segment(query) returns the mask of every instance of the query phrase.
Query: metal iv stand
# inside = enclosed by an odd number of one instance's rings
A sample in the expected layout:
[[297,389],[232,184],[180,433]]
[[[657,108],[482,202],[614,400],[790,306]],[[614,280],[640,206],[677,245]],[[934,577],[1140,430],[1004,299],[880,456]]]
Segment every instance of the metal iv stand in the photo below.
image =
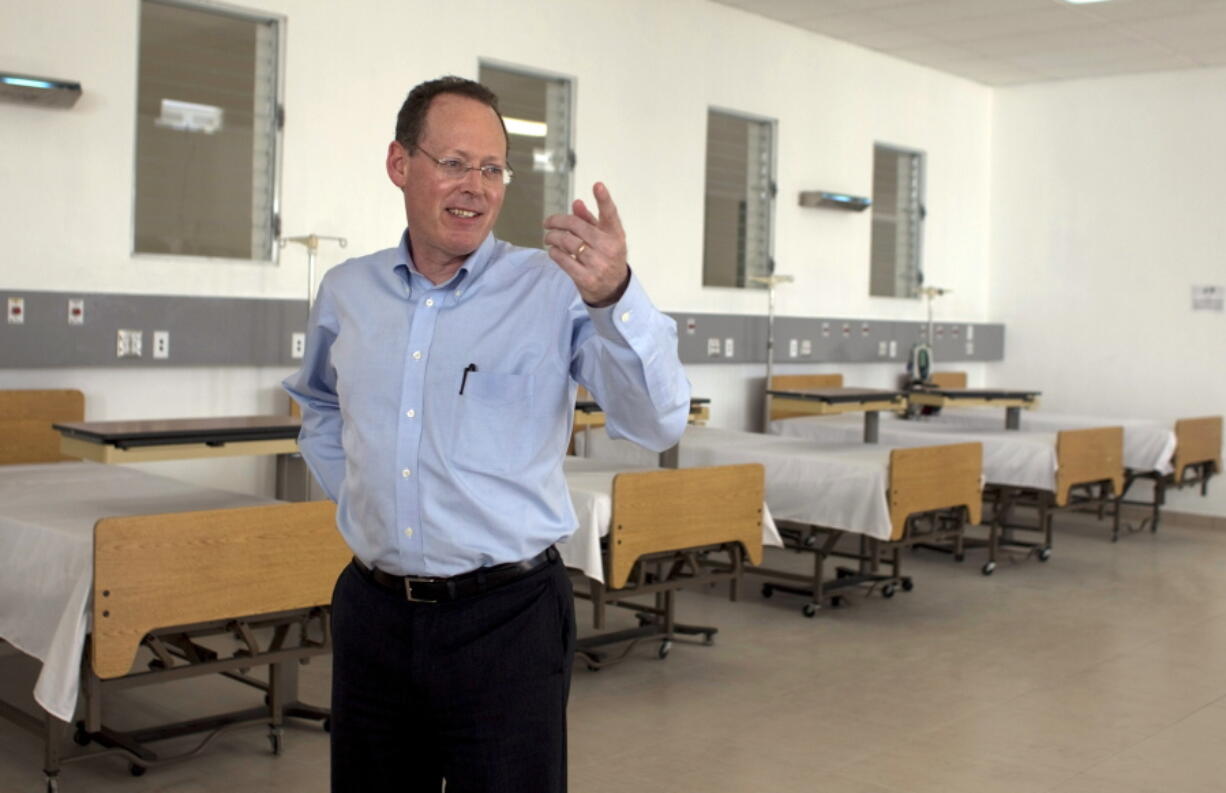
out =
[[763,415],[762,431],[766,432],[769,427],[769,407],[770,397],[766,392],[770,390],[773,373],[773,363],[775,343],[774,338],[775,298],[775,288],[778,284],[793,283],[795,278],[790,275],[777,275],[773,274],[766,276],[751,276],[748,280],[754,283],[760,283],[766,285],[768,300],[768,324],[766,377],[764,387]]
[[312,307],[315,297],[315,273],[317,254],[320,241],[336,241],[341,248],[347,247],[347,239],[343,237],[310,234],[305,236],[281,238],[278,241],[279,248],[284,249],[288,243],[296,243],[304,245],[307,249],[307,300],[308,310]]

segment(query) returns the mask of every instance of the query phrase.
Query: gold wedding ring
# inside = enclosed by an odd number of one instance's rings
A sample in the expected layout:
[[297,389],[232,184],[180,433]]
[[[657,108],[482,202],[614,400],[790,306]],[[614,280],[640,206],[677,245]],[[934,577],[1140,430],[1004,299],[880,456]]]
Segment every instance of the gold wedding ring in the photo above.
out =
[[581,241],[580,245],[572,255],[576,260],[580,257],[585,250],[589,248],[587,243]]

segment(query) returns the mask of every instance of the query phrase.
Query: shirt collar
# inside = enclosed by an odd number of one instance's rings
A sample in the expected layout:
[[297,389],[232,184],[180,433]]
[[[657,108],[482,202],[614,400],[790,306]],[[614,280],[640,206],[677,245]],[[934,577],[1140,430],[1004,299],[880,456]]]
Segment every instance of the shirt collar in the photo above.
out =
[[[489,265],[496,242],[494,235],[489,233],[478,248],[468,257],[455,274],[448,282],[438,285],[439,288],[452,288],[465,281],[471,284],[480,276]],[[414,276],[432,284],[416,268],[412,260],[409,243],[410,231],[407,226],[401,237],[396,253],[393,270],[399,273],[411,289]]]

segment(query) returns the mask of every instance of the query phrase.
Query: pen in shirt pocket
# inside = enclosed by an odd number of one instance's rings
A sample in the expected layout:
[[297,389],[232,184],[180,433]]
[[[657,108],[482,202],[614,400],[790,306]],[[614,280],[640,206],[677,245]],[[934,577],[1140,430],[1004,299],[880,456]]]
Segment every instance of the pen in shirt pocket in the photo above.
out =
[[470,363],[464,368],[462,378],[459,394],[463,395],[467,379],[470,372],[477,372],[477,367],[475,363]]

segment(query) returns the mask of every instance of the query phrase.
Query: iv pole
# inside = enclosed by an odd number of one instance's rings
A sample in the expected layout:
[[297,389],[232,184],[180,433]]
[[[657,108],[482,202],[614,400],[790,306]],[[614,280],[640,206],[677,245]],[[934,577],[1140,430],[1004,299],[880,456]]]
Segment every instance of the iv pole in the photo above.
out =
[[790,275],[771,275],[767,276],[752,276],[747,279],[751,282],[764,284],[767,290],[768,302],[768,324],[766,377],[764,388],[763,417],[762,431],[766,432],[769,427],[769,405],[770,397],[765,392],[771,388],[771,382],[773,375],[773,365],[774,351],[775,287],[779,284],[790,283],[794,282],[794,277]]
[[282,238],[278,240],[279,247],[283,249],[288,243],[295,243],[304,245],[307,249],[307,300],[308,312],[313,305],[315,297],[315,273],[317,253],[320,241],[324,240],[337,242],[340,248],[347,248],[347,239],[343,237],[310,234],[305,236]]

